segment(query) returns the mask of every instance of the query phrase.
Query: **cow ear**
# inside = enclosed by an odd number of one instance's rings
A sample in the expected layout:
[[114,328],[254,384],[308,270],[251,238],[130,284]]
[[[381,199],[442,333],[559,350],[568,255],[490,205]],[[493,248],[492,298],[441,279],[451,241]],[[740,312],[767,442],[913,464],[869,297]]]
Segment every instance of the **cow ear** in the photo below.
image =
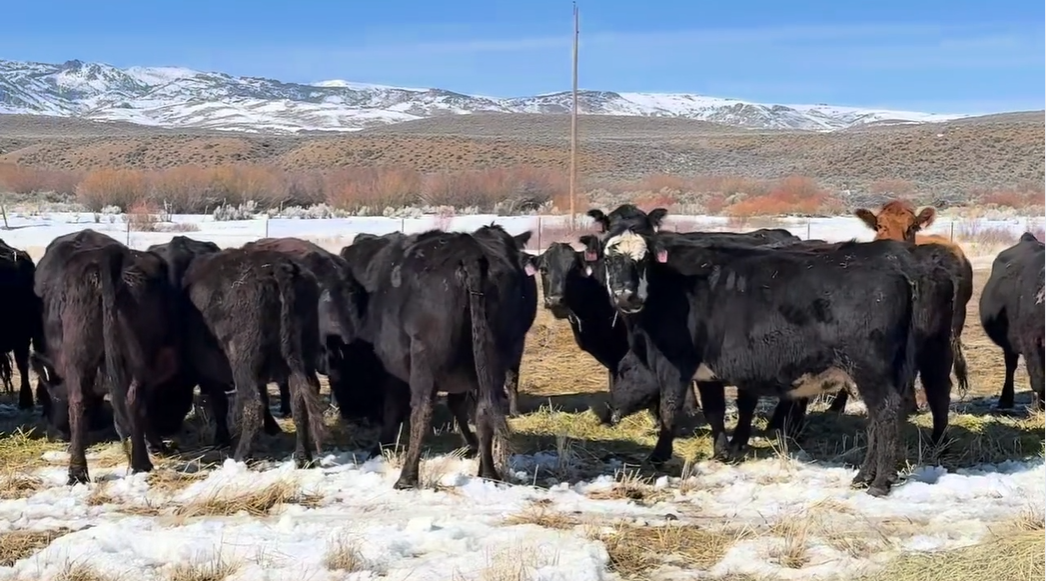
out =
[[600,209],[590,209],[585,213],[590,217],[600,226],[600,232],[605,234],[609,229],[609,219]]
[[518,248],[521,249],[525,248],[532,236],[532,232],[529,230],[513,237],[514,240]]
[[933,223],[936,217],[936,210],[932,207],[924,207],[917,216],[915,224],[921,229],[930,227]]
[[648,213],[648,217],[653,227],[655,232],[661,229],[663,220],[668,215],[668,210],[664,208],[656,208]]
[[861,208],[854,211],[854,215],[872,230],[877,230],[877,218],[874,213],[867,209]]

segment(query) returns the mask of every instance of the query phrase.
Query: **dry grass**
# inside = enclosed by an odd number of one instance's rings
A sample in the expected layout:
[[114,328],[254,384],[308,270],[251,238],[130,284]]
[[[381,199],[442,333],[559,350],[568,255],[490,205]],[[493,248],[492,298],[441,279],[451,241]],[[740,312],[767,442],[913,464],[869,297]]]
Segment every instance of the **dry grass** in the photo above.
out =
[[44,482],[39,478],[26,472],[8,471],[0,480],[0,499],[24,498],[44,488]]
[[266,517],[274,507],[287,504],[298,504],[311,507],[317,506],[318,498],[303,493],[296,484],[285,481],[278,481],[261,489],[253,490],[237,495],[229,494],[227,489],[197,496],[191,501],[176,507],[174,511],[175,516],[185,519],[197,517],[220,516],[230,516],[242,513],[255,517]]
[[16,531],[0,533],[0,566],[7,567],[11,566],[17,561],[30,556],[49,545],[53,540],[71,532],[65,529],[46,531]]
[[328,570],[350,573],[361,571],[367,569],[367,563],[359,549],[360,539],[347,535],[342,535],[329,542],[324,557],[324,565]]
[[122,581],[127,576],[113,576],[108,574],[104,574],[91,566],[84,564],[68,564],[50,581]]
[[646,579],[661,565],[669,564],[687,569],[706,570],[720,561],[728,548],[742,538],[743,534],[709,530],[695,525],[669,525],[651,527],[621,525],[613,528],[612,532],[596,532],[591,535],[605,544],[612,569],[627,579]]
[[202,562],[177,563],[166,576],[167,581],[223,581],[237,570],[238,566],[222,559],[220,555],[212,559]]
[[1044,561],[1046,546],[1043,533],[1035,531],[996,537],[977,545],[960,549],[927,554],[922,553],[903,556],[889,563],[884,570],[866,578],[861,581],[1026,581],[1046,577],[1046,565]]
[[[542,567],[552,566],[558,564],[559,556],[554,546],[524,542],[508,548],[493,552],[488,552],[485,556],[484,565],[479,568],[474,578],[480,581],[528,581],[533,579],[534,571]],[[450,579],[458,581],[465,578],[457,571]]]

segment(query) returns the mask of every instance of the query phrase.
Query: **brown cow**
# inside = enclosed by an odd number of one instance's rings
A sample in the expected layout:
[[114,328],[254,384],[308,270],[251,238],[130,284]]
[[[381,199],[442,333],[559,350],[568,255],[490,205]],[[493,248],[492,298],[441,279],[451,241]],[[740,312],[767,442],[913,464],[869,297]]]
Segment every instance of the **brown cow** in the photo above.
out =
[[[952,350],[954,358],[954,370],[958,379],[959,392],[965,394],[969,388],[966,370],[967,366],[963,350],[961,335],[965,323],[967,302],[972,298],[973,286],[973,271],[972,266],[960,247],[953,241],[943,236],[931,234],[919,234],[920,230],[929,227],[937,217],[934,207],[925,207],[917,214],[913,205],[903,200],[893,200],[883,205],[878,215],[865,208],[855,210],[854,215],[876,232],[875,240],[885,239],[903,241],[920,245],[935,244],[948,248],[959,259],[958,264],[941,265],[952,274],[954,289],[952,323]],[[842,400],[841,405],[845,405],[845,395],[833,403],[833,408]]]

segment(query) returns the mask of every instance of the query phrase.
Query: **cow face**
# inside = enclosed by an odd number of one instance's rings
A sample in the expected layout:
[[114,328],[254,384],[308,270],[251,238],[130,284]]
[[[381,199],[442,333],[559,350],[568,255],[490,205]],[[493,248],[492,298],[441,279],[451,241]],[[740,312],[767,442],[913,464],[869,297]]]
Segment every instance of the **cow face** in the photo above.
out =
[[886,203],[877,215],[871,211],[863,208],[857,210],[853,213],[870,228],[876,231],[875,240],[891,240],[915,242],[915,236],[919,231],[932,225],[935,218],[935,209],[931,207],[923,208],[917,215],[913,206],[904,201],[896,200]]
[[647,270],[652,260],[663,263],[667,261],[667,253],[654,235],[642,235],[630,229],[610,233],[599,243],[597,249],[590,238],[586,251],[586,260],[595,252],[601,259],[601,269],[611,301],[614,307],[626,314],[638,313],[643,308],[648,294]]
[[556,319],[567,319],[570,313],[565,303],[567,280],[573,271],[584,273],[585,267],[582,258],[582,254],[574,250],[570,245],[563,243],[552,243],[544,253],[535,258],[538,269],[541,274],[541,279],[544,308],[548,309]]

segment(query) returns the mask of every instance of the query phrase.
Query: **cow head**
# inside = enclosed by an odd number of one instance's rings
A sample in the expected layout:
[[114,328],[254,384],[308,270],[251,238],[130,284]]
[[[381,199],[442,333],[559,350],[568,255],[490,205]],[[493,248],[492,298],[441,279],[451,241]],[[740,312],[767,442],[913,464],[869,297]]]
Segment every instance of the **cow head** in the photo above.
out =
[[638,313],[644,306],[647,295],[647,269],[653,261],[663,263],[667,261],[667,251],[657,236],[658,229],[668,210],[659,207],[648,214],[629,204],[620,207],[607,216],[598,210],[592,210],[588,213],[600,226],[601,236],[585,236],[581,242],[586,245],[585,260],[590,265],[598,261],[598,267],[605,281],[611,301],[615,308],[626,314]]
[[537,267],[541,274],[542,293],[544,298],[544,308],[548,309],[556,319],[565,319],[569,317],[570,312],[565,303],[568,276],[578,273],[585,277],[586,265],[582,258],[584,253],[576,251],[569,244],[557,242],[550,245],[545,252],[535,258]]
[[853,213],[870,228],[876,231],[875,240],[892,240],[914,242],[916,233],[932,224],[936,216],[934,207],[926,207],[916,214],[914,206],[902,200],[894,200],[884,205],[878,215],[867,209],[858,209]]
[[30,352],[30,364],[38,378],[38,385],[46,391],[46,403],[43,407],[43,415],[50,426],[68,436],[70,429],[69,418],[68,393],[64,381],[57,373],[52,362],[46,355],[34,350]]

